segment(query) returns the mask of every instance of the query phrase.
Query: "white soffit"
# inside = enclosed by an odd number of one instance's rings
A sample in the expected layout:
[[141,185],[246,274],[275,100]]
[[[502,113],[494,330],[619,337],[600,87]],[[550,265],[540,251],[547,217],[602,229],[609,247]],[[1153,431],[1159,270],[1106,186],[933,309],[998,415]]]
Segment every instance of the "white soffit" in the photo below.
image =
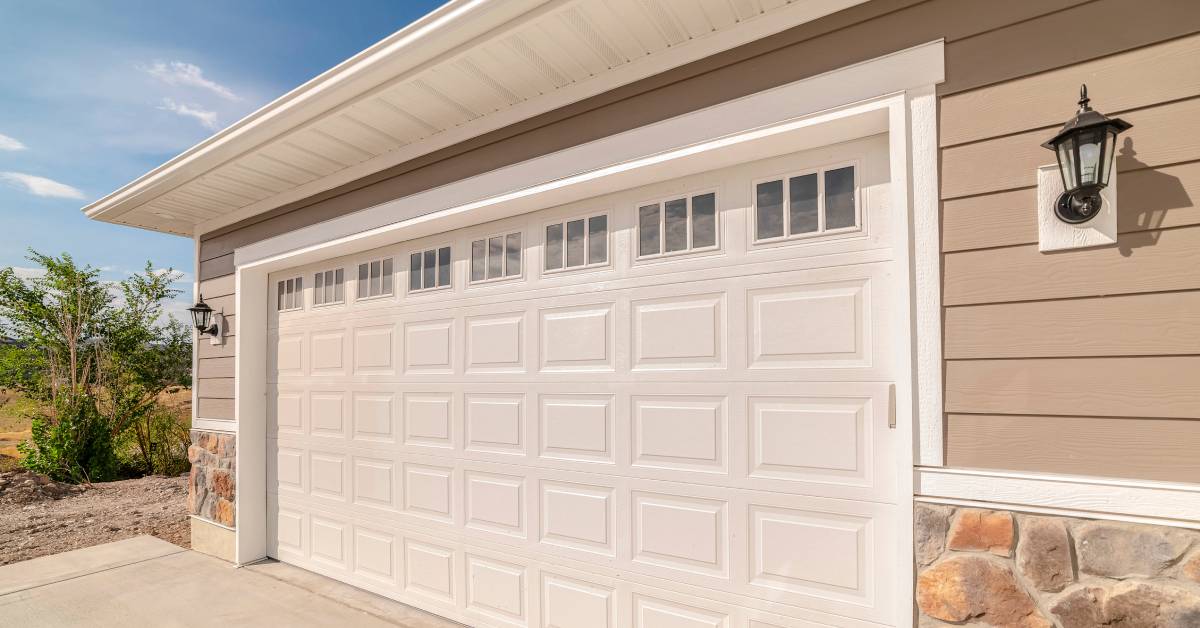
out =
[[192,237],[355,180],[419,156],[863,2],[855,0],[453,0],[423,18],[287,94],[129,184],[83,209],[90,218]]

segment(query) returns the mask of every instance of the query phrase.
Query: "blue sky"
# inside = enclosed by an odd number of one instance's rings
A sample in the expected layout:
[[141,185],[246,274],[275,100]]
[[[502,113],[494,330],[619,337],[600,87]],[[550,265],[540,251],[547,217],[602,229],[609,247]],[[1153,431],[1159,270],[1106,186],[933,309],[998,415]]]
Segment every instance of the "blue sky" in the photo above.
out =
[[103,269],[105,279],[117,279],[151,261],[158,268],[172,267],[190,273],[179,286],[190,294],[193,248],[188,239],[86,220],[79,210],[252,111],[425,14],[441,3],[409,0],[206,0],[202,2],[175,0],[5,0],[0,2],[0,220],[0,267],[25,267],[28,247],[48,254],[71,253],[77,260]]

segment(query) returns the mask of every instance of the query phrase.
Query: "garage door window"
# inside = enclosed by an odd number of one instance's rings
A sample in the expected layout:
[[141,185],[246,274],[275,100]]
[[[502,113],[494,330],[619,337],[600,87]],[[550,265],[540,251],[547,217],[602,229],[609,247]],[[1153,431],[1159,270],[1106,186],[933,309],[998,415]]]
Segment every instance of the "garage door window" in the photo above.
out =
[[357,298],[362,299],[393,295],[393,261],[391,257],[379,260],[374,260],[360,264],[358,268],[358,275]]
[[292,279],[282,280],[277,283],[277,310],[281,312],[285,311],[298,310],[303,309],[304,305],[302,278],[298,277]]
[[440,247],[414,252],[410,256],[409,292],[416,292],[451,287],[451,274],[450,269],[451,247]]
[[344,270],[340,268],[333,270],[329,270],[314,273],[313,306],[340,304],[344,302]]
[[760,181],[755,184],[755,241],[759,243],[859,230],[859,218],[856,201],[856,173],[853,164]]
[[473,241],[471,247],[470,279],[472,283],[482,283],[521,276],[521,255],[522,233],[512,233],[495,235]]
[[714,191],[690,196],[640,204],[638,210],[638,258],[649,258],[717,249],[716,205]]
[[607,265],[608,261],[608,215],[601,214],[584,218],[576,218],[547,225],[545,229],[545,271],[552,272]]

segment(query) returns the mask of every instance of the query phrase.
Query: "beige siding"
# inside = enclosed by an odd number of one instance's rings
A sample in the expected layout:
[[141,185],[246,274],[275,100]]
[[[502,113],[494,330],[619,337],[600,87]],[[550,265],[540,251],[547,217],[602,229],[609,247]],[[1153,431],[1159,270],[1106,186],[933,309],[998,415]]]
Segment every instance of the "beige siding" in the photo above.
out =
[[[875,0],[822,19],[456,145],[202,237],[199,274],[207,295],[232,314],[233,250],[241,246],[443,184],[939,38],[946,41],[947,81],[939,87],[947,404],[946,459],[952,465],[1167,479],[1195,479],[1196,463],[1180,457],[1181,443],[1195,444],[1200,407],[1194,383],[1200,376],[1196,306],[1200,287],[1200,227],[1200,115],[1200,12],[1190,0]],[[1120,159],[1121,246],[1048,255],[1036,251],[1035,168],[1054,159],[1039,145],[1072,111],[1077,85],[1088,81],[1098,109],[1121,115],[1136,125]],[[232,418],[232,383],[236,337],[223,347],[199,346],[198,414],[211,418]],[[1137,449],[1124,456],[1111,455],[1123,440]]]
[[992,304],[947,308],[944,320],[945,334],[944,351],[946,359],[1112,356],[1135,355],[1177,355],[1200,354],[1200,291],[1141,294],[1107,297]]
[[961,467],[1006,468],[1013,467],[1013,451],[1020,451],[1019,464],[1023,471],[1108,476],[1117,474],[1130,478],[1153,480],[1200,482],[1200,421],[1142,418],[950,414],[946,416],[947,465]]

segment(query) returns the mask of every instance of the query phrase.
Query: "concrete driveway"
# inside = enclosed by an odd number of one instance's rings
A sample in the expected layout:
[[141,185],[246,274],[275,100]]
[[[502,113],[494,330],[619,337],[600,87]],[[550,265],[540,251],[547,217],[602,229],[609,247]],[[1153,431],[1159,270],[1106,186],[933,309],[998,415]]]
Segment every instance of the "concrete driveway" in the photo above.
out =
[[370,593],[282,563],[268,562],[237,569],[222,561],[149,536],[139,537],[0,567],[0,624],[11,626],[111,626],[115,627],[218,626],[291,626],[449,628],[461,625]]

